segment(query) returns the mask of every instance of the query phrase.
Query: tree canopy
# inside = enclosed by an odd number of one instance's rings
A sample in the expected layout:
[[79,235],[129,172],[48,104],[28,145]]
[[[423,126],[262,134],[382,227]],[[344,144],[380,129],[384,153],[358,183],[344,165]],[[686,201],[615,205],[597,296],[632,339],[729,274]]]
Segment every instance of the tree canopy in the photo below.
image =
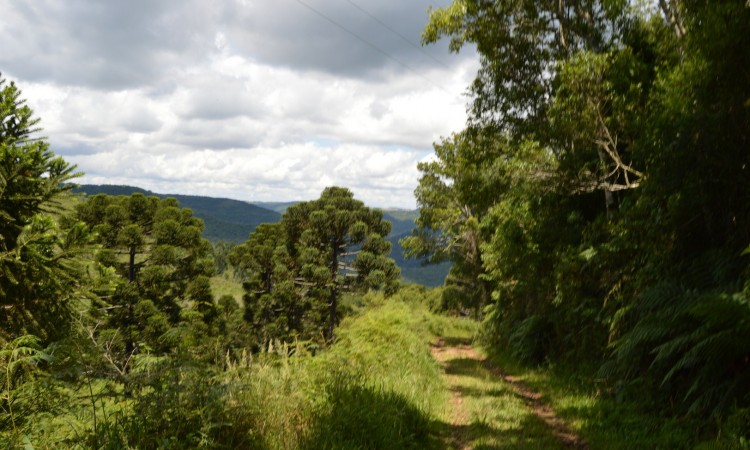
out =
[[[599,375],[626,386],[648,386],[650,395],[681,404],[684,412],[725,415],[733,404],[748,405],[748,348],[739,349],[729,335],[745,340],[749,305],[746,249],[750,243],[748,152],[750,121],[750,10],[744,2],[661,1],[655,4],[608,0],[577,0],[556,2],[455,0],[451,5],[433,10],[422,38],[428,44],[448,36],[454,51],[469,43],[477,45],[481,66],[470,89],[471,103],[467,129],[435,145],[437,160],[420,165],[422,175],[416,194],[421,212],[414,235],[403,242],[413,255],[457,261],[447,285],[466,286],[479,295],[459,296],[467,304],[485,303],[485,335],[492,344],[529,361],[559,360],[571,361],[607,359]],[[492,298],[485,297],[478,285],[483,285]]]
[[208,278],[215,271],[209,242],[202,238],[202,221],[194,217],[189,209],[182,209],[176,200],[149,197],[136,193],[129,196],[109,196],[101,194],[88,198],[76,207],[76,217],[91,227],[101,248],[95,259],[103,268],[113,270],[118,277],[114,283],[113,292],[96,310],[103,311],[104,329],[118,330],[122,356],[126,359],[144,345],[153,350],[166,350],[170,344],[161,337],[181,320],[184,307],[190,304],[208,320],[215,314]]
[[340,317],[340,297],[343,292],[366,289],[383,289],[387,292],[394,292],[398,285],[400,273],[394,261],[387,257],[391,249],[386,238],[390,231],[390,222],[384,220],[382,211],[369,209],[346,188],[330,187],[324,190],[319,199],[294,205],[287,209],[280,224],[260,226],[233,254],[234,264],[250,269],[250,278],[245,284],[246,317],[267,333],[272,329],[276,332],[261,338],[287,338],[294,335],[309,338],[320,332],[329,340],[333,338],[333,330]]

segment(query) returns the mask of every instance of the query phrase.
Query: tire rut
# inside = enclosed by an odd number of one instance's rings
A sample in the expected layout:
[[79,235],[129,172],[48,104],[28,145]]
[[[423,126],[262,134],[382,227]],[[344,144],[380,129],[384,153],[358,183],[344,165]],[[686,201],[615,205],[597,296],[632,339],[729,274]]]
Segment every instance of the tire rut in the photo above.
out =
[[[446,345],[445,340],[441,338],[431,346],[431,353],[445,371],[447,360],[458,358],[469,358],[477,361],[490,372],[505,382],[516,395],[523,400],[527,408],[547,425],[552,433],[565,447],[585,450],[590,449],[586,443],[569,425],[565,420],[559,417],[548,403],[543,400],[543,395],[529,387],[517,377],[508,374],[479,353],[470,344]],[[453,447],[463,450],[471,450],[462,431],[469,423],[469,415],[463,403],[462,393],[454,386],[450,386],[451,394],[450,403],[453,409],[452,423],[455,427],[452,438]]]

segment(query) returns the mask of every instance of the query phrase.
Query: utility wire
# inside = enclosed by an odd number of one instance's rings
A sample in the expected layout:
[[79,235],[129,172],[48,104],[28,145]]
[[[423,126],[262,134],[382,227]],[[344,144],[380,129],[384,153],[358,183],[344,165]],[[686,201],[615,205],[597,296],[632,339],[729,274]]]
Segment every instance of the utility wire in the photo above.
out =
[[299,3],[317,15],[355,38],[404,68],[416,75],[419,76],[429,83],[447,93],[451,92],[437,84],[414,69],[393,56],[376,45],[367,40],[323,13],[302,0],[295,0]]
[[410,39],[388,25],[371,13],[353,1],[351,0],[346,1],[386,29],[403,40],[405,42],[448,70],[454,70],[443,62],[424,50],[422,46],[415,43]]

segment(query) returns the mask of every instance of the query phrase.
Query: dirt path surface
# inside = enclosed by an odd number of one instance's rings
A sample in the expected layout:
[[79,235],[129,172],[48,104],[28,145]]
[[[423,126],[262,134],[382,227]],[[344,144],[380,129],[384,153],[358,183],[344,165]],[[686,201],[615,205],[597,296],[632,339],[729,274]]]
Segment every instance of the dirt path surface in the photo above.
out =
[[[464,404],[464,399],[460,389],[455,383],[449,383],[449,387],[451,392],[450,402],[451,410],[451,422],[453,430],[449,442],[453,448],[464,450],[472,449],[468,444],[465,430],[470,424],[468,412]],[[440,364],[445,372],[448,368],[448,361],[461,358],[467,358],[479,361],[481,357],[469,344],[461,344],[450,346],[446,346],[443,339],[439,339],[436,343],[431,346],[431,352],[433,356]]]
[[[432,354],[442,367],[450,390],[449,407],[450,434],[447,438],[448,444],[454,449],[467,450],[477,447],[486,448],[547,448],[551,445],[558,448],[588,449],[587,444],[564,420],[557,416],[551,407],[543,399],[542,394],[531,389],[518,378],[505,373],[467,343],[447,343],[444,339],[440,339],[430,347]],[[504,424],[503,421],[511,422],[523,415],[532,416],[537,420],[525,420],[520,424]],[[501,410],[507,406],[508,411],[494,415],[494,410]],[[511,397],[503,397],[505,391]],[[517,439],[514,434],[523,436]]]
[[568,447],[579,449],[588,449],[589,447],[577,433],[575,433],[565,421],[556,415],[552,408],[542,400],[542,394],[532,390],[516,377],[503,373],[501,369],[492,365],[489,361],[485,359],[484,363],[487,368],[501,377],[506,383],[512,387],[516,394],[523,398],[526,404],[536,416],[543,420],[550,428],[553,434],[563,443]]

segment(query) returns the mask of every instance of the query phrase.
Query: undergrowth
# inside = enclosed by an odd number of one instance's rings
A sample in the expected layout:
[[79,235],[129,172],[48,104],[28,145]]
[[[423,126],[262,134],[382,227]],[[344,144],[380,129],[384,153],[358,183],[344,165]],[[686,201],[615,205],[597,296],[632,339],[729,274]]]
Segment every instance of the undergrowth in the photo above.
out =
[[109,380],[81,377],[74,383],[42,376],[19,393],[16,406],[33,406],[44,396],[44,407],[28,411],[24,427],[12,435],[0,435],[0,446],[41,449],[48,448],[199,448],[316,449],[441,448],[434,419],[444,404],[445,388],[437,365],[430,355],[428,343],[434,338],[434,332],[450,329],[450,322],[430,313],[427,307],[426,290],[409,287],[389,300],[375,293],[358,300],[359,307],[338,327],[336,343],[316,356],[307,352],[304,345],[271,344],[261,354],[227,357],[224,367],[198,362],[187,356],[151,357],[137,361],[129,375],[133,381],[125,394],[122,386]]

